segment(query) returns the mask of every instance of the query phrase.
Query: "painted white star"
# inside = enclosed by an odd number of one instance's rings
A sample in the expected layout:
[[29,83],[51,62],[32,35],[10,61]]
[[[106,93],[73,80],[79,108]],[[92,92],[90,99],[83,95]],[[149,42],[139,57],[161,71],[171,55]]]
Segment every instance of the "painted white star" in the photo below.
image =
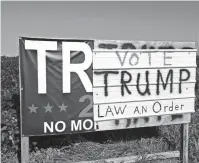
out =
[[58,107],[61,109],[60,112],[63,111],[67,112],[66,111],[66,108],[69,106],[65,105],[64,104],[63,102],[61,106]]
[[37,113],[36,110],[38,107],[35,107],[33,103],[31,107],[27,107],[30,109],[30,113],[35,112],[33,113]]
[[52,106],[51,105],[50,107],[49,102],[45,108],[44,106],[45,110],[46,108],[45,113],[47,112],[51,112],[52,114],[52,110],[50,110],[54,107]]

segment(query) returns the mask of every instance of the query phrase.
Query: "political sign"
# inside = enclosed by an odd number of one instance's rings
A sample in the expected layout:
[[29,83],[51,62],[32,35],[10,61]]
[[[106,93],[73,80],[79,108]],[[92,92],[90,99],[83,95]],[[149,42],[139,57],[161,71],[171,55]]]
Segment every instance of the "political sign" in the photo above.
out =
[[[21,114],[21,132],[23,136],[29,136],[59,134],[108,130],[150,126],[151,125],[164,125],[163,119],[169,123],[167,124],[182,123],[190,120],[190,113],[194,112],[195,88],[196,62],[196,49],[183,49],[183,47],[175,49],[157,48],[140,48],[142,49],[129,48],[130,43],[128,43],[128,48],[118,48],[112,44],[100,44],[97,48],[96,44],[100,41],[92,40],[64,39],[28,38],[23,37],[19,39],[20,51],[20,80]],[[175,115],[182,115],[181,120],[175,121]],[[144,117],[145,122],[136,123]],[[157,116],[157,122],[153,120]],[[173,116],[170,120],[168,116]],[[128,121],[125,126],[124,121]],[[152,120],[151,123],[147,118]]]

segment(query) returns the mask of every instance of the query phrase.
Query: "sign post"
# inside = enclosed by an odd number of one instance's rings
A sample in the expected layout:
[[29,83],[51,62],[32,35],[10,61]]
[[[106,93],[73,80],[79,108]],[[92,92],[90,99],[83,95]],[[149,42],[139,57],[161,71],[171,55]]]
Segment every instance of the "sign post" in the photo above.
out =
[[186,124],[182,124],[181,127],[181,150],[180,154],[181,154],[180,158],[182,162],[183,163],[188,163],[188,148],[189,134],[188,135],[189,129],[189,125],[187,122]]
[[28,163],[29,161],[29,137],[27,137],[21,136],[21,163]]
[[[21,155],[23,163],[28,162],[29,144],[29,136],[53,135],[111,130],[146,127],[179,124],[183,125],[182,133],[183,137],[181,157],[184,163],[188,163],[188,125],[191,119],[191,115],[194,111],[196,63],[196,51],[193,45],[188,42],[183,48],[182,43],[178,44],[174,44],[176,48],[170,49],[160,46],[154,42],[142,47],[150,46],[150,48],[141,48],[135,49],[137,42],[134,47],[132,42],[111,41],[87,40],[28,38],[20,38],[19,42],[20,48],[20,74],[21,138]],[[191,45],[190,49],[186,49],[187,45]]]

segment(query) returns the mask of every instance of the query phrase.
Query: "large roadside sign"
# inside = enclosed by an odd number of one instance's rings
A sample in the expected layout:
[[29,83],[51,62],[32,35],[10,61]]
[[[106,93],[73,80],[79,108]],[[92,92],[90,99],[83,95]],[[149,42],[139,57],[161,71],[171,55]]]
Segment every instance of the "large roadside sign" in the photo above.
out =
[[135,48],[138,43],[133,44],[128,42],[121,46],[121,41],[105,43],[98,43],[101,41],[92,40],[58,39],[26,38],[19,38],[20,50],[20,65],[21,129],[22,136],[30,136],[60,134],[94,131],[110,130],[141,127],[186,123],[190,122],[190,113],[194,112],[195,90],[196,64],[196,51],[192,45],[188,48],[184,48],[184,43],[174,44],[174,48],[163,48],[162,45],[157,47],[156,44],[148,48]]

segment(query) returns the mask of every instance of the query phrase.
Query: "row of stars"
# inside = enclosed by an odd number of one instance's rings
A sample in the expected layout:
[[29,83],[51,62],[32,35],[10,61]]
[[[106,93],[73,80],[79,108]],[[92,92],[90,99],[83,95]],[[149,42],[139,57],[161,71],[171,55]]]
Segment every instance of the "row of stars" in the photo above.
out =
[[[40,108],[33,105],[35,104],[32,104],[32,106],[28,107],[30,109],[30,113],[37,113],[37,109]],[[45,111],[45,113],[50,112],[52,113],[52,110],[53,106],[50,106],[49,102],[47,105],[47,106],[44,107]],[[65,105],[64,104],[63,102],[61,106],[57,106],[60,108],[60,112],[65,111],[66,113],[66,108],[69,106]]]

